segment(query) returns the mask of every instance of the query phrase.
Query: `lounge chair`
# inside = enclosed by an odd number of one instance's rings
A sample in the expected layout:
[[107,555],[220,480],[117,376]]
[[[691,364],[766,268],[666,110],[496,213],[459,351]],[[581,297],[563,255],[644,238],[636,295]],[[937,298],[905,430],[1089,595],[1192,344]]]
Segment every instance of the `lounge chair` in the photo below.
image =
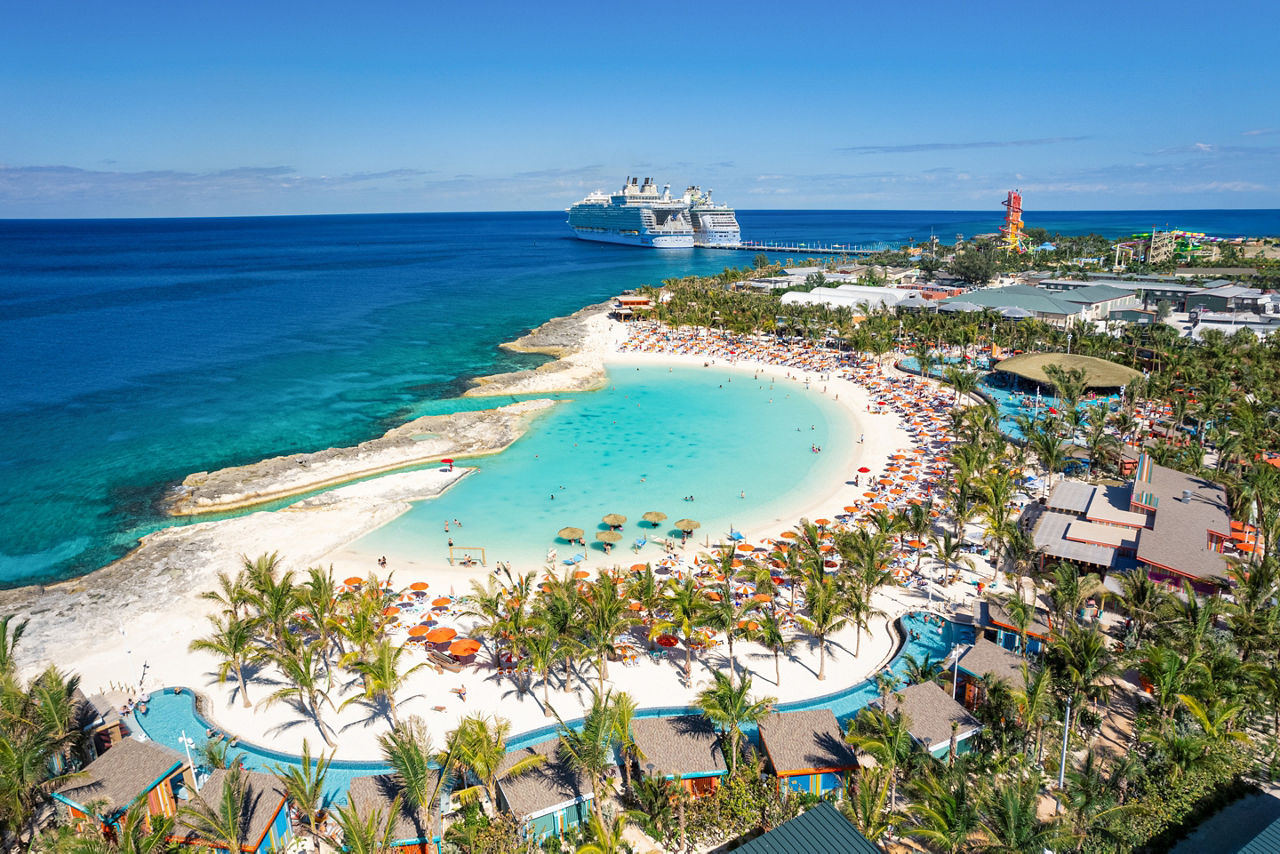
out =
[[461,672],[462,666],[452,659],[436,650],[432,650],[429,654],[429,658],[431,662],[440,667],[451,672],[456,673]]

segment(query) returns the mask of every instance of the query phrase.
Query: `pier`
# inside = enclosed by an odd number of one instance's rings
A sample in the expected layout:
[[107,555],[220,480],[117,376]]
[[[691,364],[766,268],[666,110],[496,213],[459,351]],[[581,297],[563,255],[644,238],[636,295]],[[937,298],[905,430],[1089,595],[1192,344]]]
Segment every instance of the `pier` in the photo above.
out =
[[795,255],[817,254],[838,255],[870,255],[898,249],[900,246],[884,242],[878,242],[858,244],[785,243],[750,241],[743,241],[738,244],[695,244],[698,248],[776,253],[787,253]]

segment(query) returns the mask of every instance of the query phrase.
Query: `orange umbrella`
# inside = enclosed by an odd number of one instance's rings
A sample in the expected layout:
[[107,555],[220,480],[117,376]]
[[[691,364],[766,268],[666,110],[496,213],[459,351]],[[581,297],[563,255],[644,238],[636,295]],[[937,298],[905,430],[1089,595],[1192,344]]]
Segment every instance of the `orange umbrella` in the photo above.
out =
[[878,494],[874,492],[865,492],[864,495],[865,498],[875,498]]
[[436,627],[427,632],[425,636],[426,640],[431,643],[440,643],[451,640],[457,636],[457,630],[447,627]]
[[739,543],[737,547],[738,551],[748,552],[752,551],[754,547],[751,544],[743,542],[745,543]]
[[628,605],[628,609],[632,611],[639,611],[643,610],[643,605],[639,602],[630,602]]
[[722,598],[720,593],[716,591],[708,591],[706,594],[707,599],[711,601],[717,602],[721,601]]
[[647,564],[636,564],[631,566],[631,572],[643,572],[647,568]]
[[750,631],[754,631],[759,628],[759,624],[755,621],[749,621],[743,620],[738,623],[739,628],[745,628]]
[[589,577],[590,573],[586,570],[578,570],[573,573],[573,577],[576,579],[584,579]]
[[788,539],[792,538],[796,538],[798,535],[793,531],[788,530],[782,533],[781,536]]
[[763,602],[767,602],[772,601],[772,595],[767,593],[757,593],[752,597],[754,601]]
[[831,520],[824,518],[820,518],[815,520],[815,524],[822,526],[826,526],[831,524]]
[[411,637],[421,637],[428,634],[429,630],[427,626],[423,625],[415,625],[409,629],[408,634]]
[[744,566],[744,561],[737,559],[731,560],[731,568],[740,568]]
[[394,606],[390,606],[382,610],[383,616],[394,616],[400,614],[400,609]]
[[472,655],[479,650],[481,644],[478,640],[466,638],[462,638],[455,641],[450,645],[449,650],[450,654],[460,657]]
[[843,509],[845,513],[852,513],[856,512],[859,508],[852,506],[845,506]]
[[442,607],[450,605],[453,601],[448,597],[440,597],[433,600],[432,605],[438,607]]
[[876,510],[882,510],[887,509],[887,505],[882,502],[876,502],[871,505],[872,508]]
[[410,589],[416,591],[423,591],[428,590],[429,586],[427,582],[418,581],[420,582],[415,582],[410,585]]
[[348,586],[358,586],[363,584],[363,579],[359,577],[352,576],[345,580],[344,584]]

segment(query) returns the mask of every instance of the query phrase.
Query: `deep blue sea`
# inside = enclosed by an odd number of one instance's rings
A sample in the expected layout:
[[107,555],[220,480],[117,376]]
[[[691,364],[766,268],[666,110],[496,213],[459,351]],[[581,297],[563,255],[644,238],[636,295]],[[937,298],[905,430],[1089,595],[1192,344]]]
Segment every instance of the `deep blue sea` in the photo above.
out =
[[[468,377],[533,366],[543,359],[504,352],[496,347],[546,320],[644,283],[751,263],[751,253],[696,250],[659,252],[578,241],[567,234],[562,212],[148,220],[0,221],[0,587],[63,578],[91,571],[129,551],[140,536],[168,523],[154,509],[163,492],[187,473],[365,440],[463,389]],[[745,238],[764,241],[861,243],[994,231],[1001,218],[993,212],[738,212]],[[1095,232],[1115,236],[1167,226],[1225,236],[1280,233],[1280,211],[1028,212],[1027,224],[1065,233]]]

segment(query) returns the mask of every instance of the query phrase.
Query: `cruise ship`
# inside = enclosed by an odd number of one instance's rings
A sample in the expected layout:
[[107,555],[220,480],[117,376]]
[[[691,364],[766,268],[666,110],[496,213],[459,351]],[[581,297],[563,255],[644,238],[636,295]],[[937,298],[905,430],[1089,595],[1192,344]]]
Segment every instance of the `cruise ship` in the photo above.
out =
[[741,244],[741,234],[734,210],[727,205],[713,203],[711,197],[712,190],[703,191],[700,187],[692,186],[686,190],[683,199],[689,206],[689,214],[694,233],[694,243],[698,246],[737,246]]
[[683,198],[671,198],[669,184],[660,193],[651,178],[646,178],[642,184],[635,178],[628,178],[622,189],[610,195],[597,190],[568,209],[568,224],[580,239],[657,248],[690,248],[694,246],[694,230],[690,222],[689,205]]

